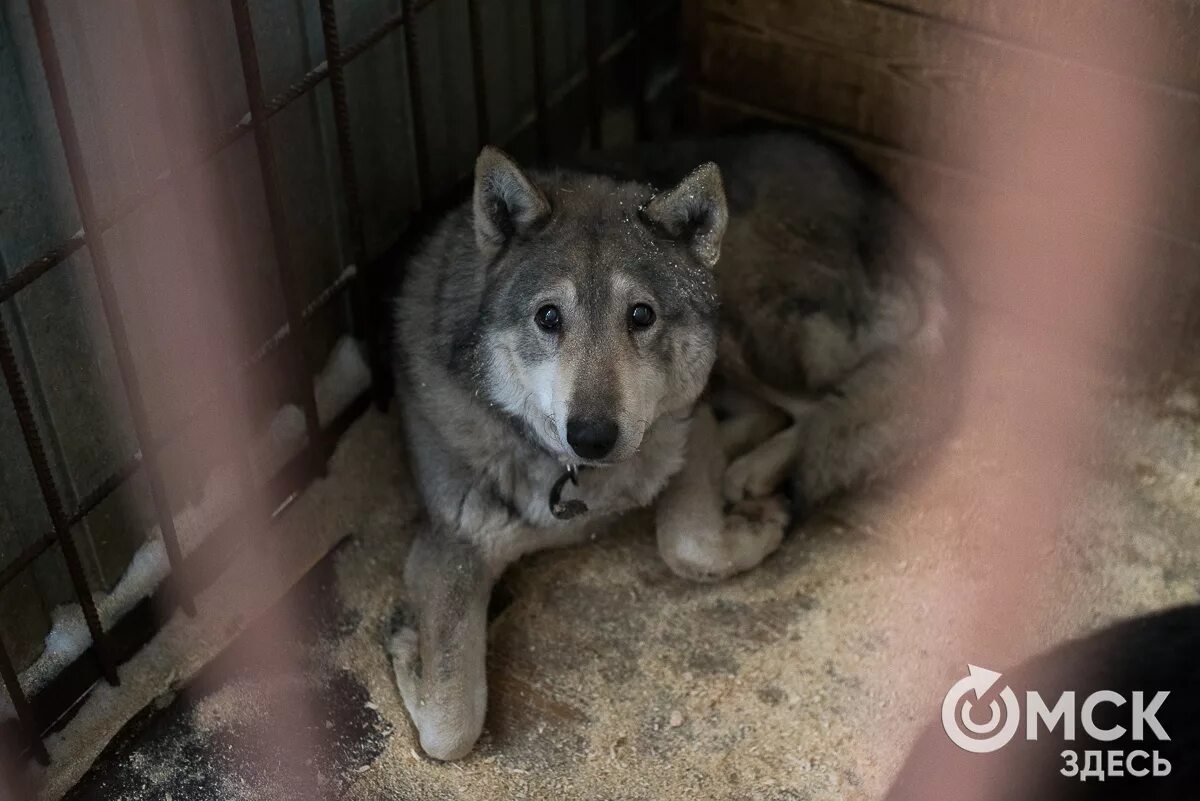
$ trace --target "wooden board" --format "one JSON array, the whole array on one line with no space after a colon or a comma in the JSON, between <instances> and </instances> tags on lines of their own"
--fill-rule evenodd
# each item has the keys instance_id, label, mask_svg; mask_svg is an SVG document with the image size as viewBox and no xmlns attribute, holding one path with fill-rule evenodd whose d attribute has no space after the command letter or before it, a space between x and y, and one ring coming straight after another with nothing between
<instances>
[{"instance_id":1,"label":"wooden board","mask_svg":"<svg viewBox=\"0 0 1200 801\"><path fill-rule=\"evenodd\" d=\"M889 0L889 5L956 24L1005 39L1151 81L1194 91L1200 90L1200 6L1193 0L1014 0Z\"/></svg>"},{"instance_id":2,"label":"wooden board","mask_svg":"<svg viewBox=\"0 0 1200 801\"><path fill-rule=\"evenodd\" d=\"M885 179L933 230L971 297L984 307L1053 327L1064 336L1083 336L1082 345L1118 355L1138 353L1142 370L1154 371L1170 367L1191 327L1190 319L1200 299L1200 247L1107 218L1085 215L1082 224L1130 237L1139 256L1135 273L1128 274L1116 304L1120 325L1100 332L1077 329L1071 315L1091 288L1086 274L1071 283L1079 289L1079 297L1062 293L1063 276L1055 273L1051 263L1043 275L1029 274L1029 266L1044 261L1045 253L1053 253L1061 234L1040 215L1039 199L1020 193L977 174L956 168L844 131L822 128L822 132L850 148L856 155ZM699 90L695 101L703 124L718 129L747 116L789 119L768 110ZM975 247L978 241L964 241L985 212L991 224L1007 232L1022 231L1018 252L980 254Z\"/></svg>"},{"instance_id":3,"label":"wooden board","mask_svg":"<svg viewBox=\"0 0 1200 801\"><path fill-rule=\"evenodd\" d=\"M984 160L997 180L1011 180L1004 167L1007 156L1050 160L1053 153L1028 152L1039 145L1022 136L1016 121L1055 119L1064 125L1064 136L1088 138L1106 108L1135 120L1154 120L1151 169L1156 191L1139 198L1115 197L1101 207L1095 196L1079 197L1079 203L1111 216L1129 219L1184 239L1200 242L1200 104L1192 95L1126 79L904 11L858 0L809 0L805 2L771 3L743 0L704 0L691 16L692 68L696 82L712 95L734 98L788 117L806 117L957 168L977 169ZM1119 180L1145 174L1147 167L1132 151L1120 150L1106 169ZM1082 81L1113 101L1101 108L1081 101L1073 88ZM991 139L986 153L980 153L980 131ZM1057 180L1053 170L1046 170L1046 181ZM1038 185L1015 187L1036 192Z\"/></svg>"}]
</instances>

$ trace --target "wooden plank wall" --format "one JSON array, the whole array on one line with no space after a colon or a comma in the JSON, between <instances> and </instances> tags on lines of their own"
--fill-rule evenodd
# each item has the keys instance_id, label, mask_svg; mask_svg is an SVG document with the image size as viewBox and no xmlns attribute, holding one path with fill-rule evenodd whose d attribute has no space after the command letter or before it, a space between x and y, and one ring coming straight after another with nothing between
<instances>
[{"instance_id":1,"label":"wooden plank wall","mask_svg":"<svg viewBox=\"0 0 1200 801\"><path fill-rule=\"evenodd\" d=\"M688 74L700 123L714 129L749 115L807 124L845 143L880 172L936 229L960 225L983 208L1005 207L1031 248L1053 247L1055 234L1036 200L1059 178L1051 168L1037 178L1018 178L1005 169L1004 153L1031 158L1029 140L1004 141L1014 118L1063 118L1062 105L1079 101L1065 87L1087 84L1106 97L1120 98L1112 114L1137 113L1155 121L1153 159L1119 151L1105 168L1120 178L1149 173L1157 189L1150 197L1078 196L1078 211L1099 228L1121 225L1135 234L1146 257L1130 295L1129 328L1110 332L1104 345L1122 347L1134 341L1157 356L1155 368L1177 363L1186 340L1200 336L1200 108L1200 4L1192 0L896 0L697 0L687 5ZM985 305L1010 306L1020 299L1000 298L987 272L963 267L970 292ZM991 132L989 159L981 160L977 152L980 130ZM1089 136L1086 128L1068 135Z\"/></svg>"}]
</instances>

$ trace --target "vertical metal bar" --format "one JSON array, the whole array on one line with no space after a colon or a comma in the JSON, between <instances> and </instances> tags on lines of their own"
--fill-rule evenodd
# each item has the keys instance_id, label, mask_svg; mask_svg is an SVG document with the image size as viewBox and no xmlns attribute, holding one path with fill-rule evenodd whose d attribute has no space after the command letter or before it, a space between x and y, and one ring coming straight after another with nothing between
<instances>
[{"instance_id":1,"label":"vertical metal bar","mask_svg":"<svg viewBox=\"0 0 1200 801\"><path fill-rule=\"evenodd\" d=\"M404 34L410 100L413 122L414 145L421 203L423 208L427 205L432 189L426 121L420 69L420 56L418 46L417 19L415 0L403 0Z\"/></svg>"},{"instance_id":2,"label":"vertical metal bar","mask_svg":"<svg viewBox=\"0 0 1200 801\"><path fill-rule=\"evenodd\" d=\"M348 101L346 91L341 47L334 0L319 0L319 5L334 112L336 135L352 245L356 265L361 268L365 260L365 246L360 199L350 126Z\"/></svg>"},{"instance_id":3,"label":"vertical metal bar","mask_svg":"<svg viewBox=\"0 0 1200 801\"><path fill-rule=\"evenodd\" d=\"M647 94L649 82L649 73L652 62L649 37L650 33L646 3L641 0L633 2L635 19L635 44L636 94L634 98L634 113L637 139L644 142L650 138L649 108Z\"/></svg>"},{"instance_id":4,"label":"vertical metal bar","mask_svg":"<svg viewBox=\"0 0 1200 801\"><path fill-rule=\"evenodd\" d=\"M31 707L20 683L18 674L4 643L0 640L0 676L11 700L22 728L25 732L30 747L39 763L45 765L49 763L49 756L34 720Z\"/></svg>"},{"instance_id":5,"label":"vertical metal bar","mask_svg":"<svg viewBox=\"0 0 1200 801\"><path fill-rule=\"evenodd\" d=\"M551 154L551 147L548 121L547 108L546 49L542 0L530 0L530 6L532 45L535 116L535 128L539 155L545 161Z\"/></svg>"},{"instance_id":6,"label":"vertical metal bar","mask_svg":"<svg viewBox=\"0 0 1200 801\"><path fill-rule=\"evenodd\" d=\"M240 274L239 263L247 254L252 252L251 235L241 223L237 205L232 199L238 197L240 189L237 176L229 170L221 170L214 161L221 150L210 153L211 159L197 163L191 158L183 167L191 172L204 164L209 164L219 181L220 189L230 200L220 206L221 215L219 220L229 233L221 243L221 255L227 266L224 276L231 287L236 286ZM245 394L244 411L248 429L256 413L252 397L252 385L250 379L243 375L242 366L248 351L247 343L238 343L234 367L244 382ZM218 116L219 105L216 91L211 81L201 80L197 86L205 112L210 117ZM197 16L206 14L205 6L192 4L187 7L188 22L198 24ZM221 138L228 138L229 134L225 133ZM154 5L161 5L155 0Z\"/></svg>"},{"instance_id":7,"label":"vertical metal bar","mask_svg":"<svg viewBox=\"0 0 1200 801\"><path fill-rule=\"evenodd\" d=\"M65 79L54 38L50 19L44 0L30 0L31 13L51 100L63 147L69 175L91 257L91 262L107 326L117 361L139 447L143 455L144 468L169 562L178 577L181 604L186 611L193 605L181 568L182 558L172 513L155 453L140 381L137 375L113 280L102 231L83 158L79 137L69 103Z\"/></svg>"},{"instance_id":8,"label":"vertical metal bar","mask_svg":"<svg viewBox=\"0 0 1200 801\"><path fill-rule=\"evenodd\" d=\"M156 114L165 138L169 164L173 178L170 190L177 200L177 212L185 237L187 252L181 255L184 270L199 281L200 267L196 255L204 251L203 232L195 225L189 224L187 209L182 201L183 159L184 126L174 103L168 76L165 53L159 30L156 0L138 0L139 25L150 71L150 79ZM249 409L248 392L238 370L234 346L226 325L221 321L216 327L214 335L229 370L230 384L224 393L231 412L242 420L237 435L242 439L237 448L239 455L237 461L240 481L244 492L251 496L254 491L254 475L248 445L252 433L246 415L236 415L235 409ZM193 607L188 614L195 614Z\"/></svg>"},{"instance_id":9,"label":"vertical metal bar","mask_svg":"<svg viewBox=\"0 0 1200 801\"><path fill-rule=\"evenodd\" d=\"M275 161L255 40L247 0L231 0L231 4L261 177L263 185L278 271L284 297L288 324L291 332L292 378L301 397L313 470L325 471L329 450L322 437L315 395L314 378L315 372L309 360L305 341L302 312L304 306L294 273L294 267Z\"/></svg>"},{"instance_id":10,"label":"vertical metal bar","mask_svg":"<svg viewBox=\"0 0 1200 801\"><path fill-rule=\"evenodd\" d=\"M378 396L385 386L384 357L373 333L377 328L377 313L368 292L369 277L366 273L367 252L352 135L344 72L344 61L337 21L335 0L319 0L319 5L334 112L337 145L354 262L359 272L351 290L356 337L369 345L369 362L372 375L372 385L377 394L377 402L384 400Z\"/></svg>"},{"instance_id":11,"label":"vertical metal bar","mask_svg":"<svg viewBox=\"0 0 1200 801\"><path fill-rule=\"evenodd\" d=\"M0 366L8 391L55 535L60 544L74 589L77 596L105 677L112 685L119 683L114 661L78 553L71 535L69 523L51 470L9 338L6 326L0 320Z\"/></svg>"},{"instance_id":12,"label":"vertical metal bar","mask_svg":"<svg viewBox=\"0 0 1200 801\"><path fill-rule=\"evenodd\" d=\"M600 149L603 145L603 87L601 71L601 51L600 8L596 0L584 0L586 68L587 97L589 110L589 139L592 149Z\"/></svg>"},{"instance_id":13,"label":"vertical metal bar","mask_svg":"<svg viewBox=\"0 0 1200 801\"><path fill-rule=\"evenodd\" d=\"M45 383L40 375L36 356L26 327L20 311L14 301L11 308L11 330L13 334L14 347L26 366L25 381L30 394L31 404L40 419L52 422L53 418L45 389ZM63 482L65 508L74 509L79 501L79 492L71 474L61 436L51 423L44 434L52 466ZM85 556L90 556L90 561L98 576L103 574L86 519L80 525L86 547L84 551ZM0 282L9 275L3 254L0 252ZM5 313L0 308L0 317Z\"/></svg>"},{"instance_id":14,"label":"vertical metal bar","mask_svg":"<svg viewBox=\"0 0 1200 801\"><path fill-rule=\"evenodd\" d=\"M482 14L482 0L469 0L469 33L471 44L472 67L478 142L480 148L489 143L491 134L491 124L487 97Z\"/></svg>"}]
</instances>

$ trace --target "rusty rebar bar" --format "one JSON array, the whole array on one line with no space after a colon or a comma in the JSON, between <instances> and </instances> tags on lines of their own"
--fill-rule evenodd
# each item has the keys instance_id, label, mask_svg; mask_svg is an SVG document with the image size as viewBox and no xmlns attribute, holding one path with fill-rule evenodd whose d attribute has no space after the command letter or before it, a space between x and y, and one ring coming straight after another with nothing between
<instances>
[{"instance_id":1,"label":"rusty rebar bar","mask_svg":"<svg viewBox=\"0 0 1200 801\"><path fill-rule=\"evenodd\" d=\"M284 298L288 324L293 332L290 377L300 398L305 420L309 452L313 458L312 467L319 472L325 471L328 453L321 432L314 383L315 372L305 343L301 324L303 305L294 269L293 258L272 143L270 137L269 123L253 27L247 0L230 0L233 14L261 179L265 196L277 270Z\"/></svg>"},{"instance_id":2,"label":"rusty rebar bar","mask_svg":"<svg viewBox=\"0 0 1200 801\"><path fill-rule=\"evenodd\" d=\"M546 46L542 0L530 0L530 11L533 66L534 124L536 134L538 153L542 160L548 159L552 152L548 115L546 63Z\"/></svg>"},{"instance_id":3,"label":"rusty rebar bar","mask_svg":"<svg viewBox=\"0 0 1200 801\"><path fill-rule=\"evenodd\" d=\"M422 209L427 207L433 191L429 159L428 134L421 75L419 40L417 29L417 4L415 0L403 0L402 8L406 22L404 29L405 51L410 104L412 117L414 149L419 186L418 190Z\"/></svg>"},{"instance_id":4,"label":"rusty rebar bar","mask_svg":"<svg viewBox=\"0 0 1200 801\"><path fill-rule=\"evenodd\" d=\"M57 489L40 433L4 322L0 319L0 369L16 416L55 537L62 549L70 578L93 642L93 646L106 678L114 685L120 683L98 611L90 590L82 563L72 537L60 494Z\"/></svg>"},{"instance_id":5,"label":"rusty rebar bar","mask_svg":"<svg viewBox=\"0 0 1200 801\"><path fill-rule=\"evenodd\" d=\"M477 135L479 149L490 142L491 130L490 113L488 103L482 14L482 0L468 0L468 19L471 54Z\"/></svg>"},{"instance_id":6,"label":"rusty rebar bar","mask_svg":"<svg viewBox=\"0 0 1200 801\"><path fill-rule=\"evenodd\" d=\"M92 192L79 137L69 102L65 77L54 38L51 22L44 0L30 0L30 8L44 72L73 191L91 258L92 272L96 282L104 318L116 359L139 448L148 446L153 440L140 380L133 357ZM182 558L172 512L155 455L149 452L145 457L145 471L153 505L169 561L173 569L181 564ZM185 608L191 601L185 585L181 589ZM56 498L62 518L61 500ZM114 669L110 678L116 680Z\"/></svg>"},{"instance_id":7,"label":"rusty rebar bar","mask_svg":"<svg viewBox=\"0 0 1200 801\"><path fill-rule=\"evenodd\" d=\"M0 641L0 679L7 691L29 746L38 762L44 765L49 764L49 755L42 740L27 697L23 689L15 666L1 638ZM0 760L0 770L4 766Z\"/></svg>"}]
</instances>

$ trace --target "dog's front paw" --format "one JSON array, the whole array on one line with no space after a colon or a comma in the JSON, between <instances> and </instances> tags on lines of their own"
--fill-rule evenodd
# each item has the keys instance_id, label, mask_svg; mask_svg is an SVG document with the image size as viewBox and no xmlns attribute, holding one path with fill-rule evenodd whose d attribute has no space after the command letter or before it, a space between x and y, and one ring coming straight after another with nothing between
<instances>
[{"instance_id":1,"label":"dog's front paw","mask_svg":"<svg viewBox=\"0 0 1200 801\"><path fill-rule=\"evenodd\" d=\"M727 513L725 527L743 530L752 529L785 530L791 518L788 502L780 495L772 495L768 497L746 500L732 504Z\"/></svg>"},{"instance_id":2,"label":"dog's front paw","mask_svg":"<svg viewBox=\"0 0 1200 801\"><path fill-rule=\"evenodd\" d=\"M474 697L468 692L455 691L428 680L438 678L435 670L426 678L420 655L420 632L402 610L394 618L386 646L392 662L396 685L405 707L416 730L422 751L431 758L441 761L459 760L470 753L482 730L485 696Z\"/></svg>"},{"instance_id":3,"label":"dog's front paw","mask_svg":"<svg viewBox=\"0 0 1200 801\"><path fill-rule=\"evenodd\" d=\"M660 555L671 571L681 578L702 583L714 583L732 575L731 563L720 550L699 539L684 538L668 547L660 546Z\"/></svg>"},{"instance_id":4,"label":"dog's front paw","mask_svg":"<svg viewBox=\"0 0 1200 801\"><path fill-rule=\"evenodd\" d=\"M734 504L727 514L724 533L730 552L730 560L734 566L734 572L742 572L757 566L780 546L789 525L790 517L787 501L780 495L773 495L764 498L749 500Z\"/></svg>"}]
</instances>

